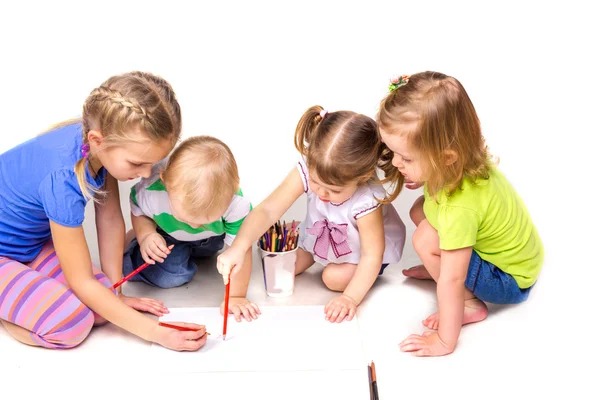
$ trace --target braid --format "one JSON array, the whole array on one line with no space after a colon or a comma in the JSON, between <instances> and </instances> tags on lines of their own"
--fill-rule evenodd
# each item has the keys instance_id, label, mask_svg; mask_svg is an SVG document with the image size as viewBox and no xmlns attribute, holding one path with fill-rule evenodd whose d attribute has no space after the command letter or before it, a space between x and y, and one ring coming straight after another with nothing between
<instances>
[{"instance_id":1,"label":"braid","mask_svg":"<svg viewBox=\"0 0 600 400\"><path fill-rule=\"evenodd\" d=\"M173 90L169 83L159 76L144 72L136 71L120 75L112 76L98 87L92 90L84 103L81 121L83 130L83 145L88 144L88 135L91 130L99 130L103 136L105 146L119 145L122 141L135 140L134 136L137 131L150 140L162 146L164 141L172 148L178 140L181 134L181 111ZM98 195L99 191L87 184L85 178L85 162L80 162L76 167L79 185L83 193Z\"/></svg>"},{"instance_id":2,"label":"braid","mask_svg":"<svg viewBox=\"0 0 600 400\"><path fill-rule=\"evenodd\" d=\"M147 115L146 110L133 98L128 98L124 97L121 93L115 90L109 88L105 86L100 86L92 91L90 97L98 101L108 101L122 106L128 108L134 112L142 119L146 119Z\"/></svg>"}]
</instances>

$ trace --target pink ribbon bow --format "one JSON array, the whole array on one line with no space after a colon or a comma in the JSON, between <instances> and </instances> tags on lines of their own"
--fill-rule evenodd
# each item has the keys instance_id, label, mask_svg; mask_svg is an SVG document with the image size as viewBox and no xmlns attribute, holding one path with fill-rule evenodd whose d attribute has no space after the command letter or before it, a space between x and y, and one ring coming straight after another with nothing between
<instances>
[{"instance_id":1,"label":"pink ribbon bow","mask_svg":"<svg viewBox=\"0 0 600 400\"><path fill-rule=\"evenodd\" d=\"M352 251L347 241L348 237L347 230L347 224L337 224L324 219L314 223L312 227L305 230L309 233L317 236L313 250L316 255L321 258L326 260L329 250L330 244L336 257L343 256L352 253Z\"/></svg>"}]
</instances>

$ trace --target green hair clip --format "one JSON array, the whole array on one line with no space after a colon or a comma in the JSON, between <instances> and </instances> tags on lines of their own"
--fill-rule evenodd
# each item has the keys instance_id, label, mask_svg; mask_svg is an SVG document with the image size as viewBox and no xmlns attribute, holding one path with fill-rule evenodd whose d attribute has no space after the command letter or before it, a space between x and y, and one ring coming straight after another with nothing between
<instances>
[{"instance_id":1,"label":"green hair clip","mask_svg":"<svg viewBox=\"0 0 600 400\"><path fill-rule=\"evenodd\" d=\"M389 91L392 92L398 88L407 84L409 80L409 76L407 75L403 75L401 76L397 76L393 78L390 79L390 84L388 87Z\"/></svg>"}]
</instances>

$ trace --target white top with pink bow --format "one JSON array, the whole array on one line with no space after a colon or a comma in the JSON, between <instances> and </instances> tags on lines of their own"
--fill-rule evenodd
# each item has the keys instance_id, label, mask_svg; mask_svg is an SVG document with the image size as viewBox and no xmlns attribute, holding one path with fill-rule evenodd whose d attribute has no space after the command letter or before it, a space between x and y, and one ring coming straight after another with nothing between
<instances>
[{"instance_id":1,"label":"white top with pink bow","mask_svg":"<svg viewBox=\"0 0 600 400\"><path fill-rule=\"evenodd\" d=\"M394 207L389 204L385 205L379 204L375 197L382 199L385 195L385 189L380 185L367 185L358 188L351 198L340 204L321 201L315 193L311 191L308 181L309 177L308 168L302 158L297 165L298 171L301 176L307 196L307 215L299 227L299 239L298 246L314 255L314 261L325 265L331 263L347 263L358 264L360 257L360 244L357 220L373 211L379 207L383 207L385 242L385 249L383 259L384 264L398 263L401 259L406 237L406 228Z\"/></svg>"}]
</instances>

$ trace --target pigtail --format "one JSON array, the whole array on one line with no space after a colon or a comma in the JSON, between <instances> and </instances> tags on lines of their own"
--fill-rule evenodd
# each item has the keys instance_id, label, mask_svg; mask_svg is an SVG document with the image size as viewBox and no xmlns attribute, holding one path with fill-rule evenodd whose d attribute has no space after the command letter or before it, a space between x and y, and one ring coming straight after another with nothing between
<instances>
[{"instance_id":1,"label":"pigtail","mask_svg":"<svg viewBox=\"0 0 600 400\"><path fill-rule=\"evenodd\" d=\"M404 177L396 167L392 163L394 153L381 141L379 149L380 154L378 163L378 167L384 172L384 179L380 180L382 184L391 183L391 187L393 188L392 193L387 192L385 199L376 199L383 204L389 204L398 197L403 187L404 181Z\"/></svg>"},{"instance_id":2,"label":"pigtail","mask_svg":"<svg viewBox=\"0 0 600 400\"><path fill-rule=\"evenodd\" d=\"M316 129L325 116L323 107L319 106L311 106L302 116L297 125L295 133L295 148L304 156L306 156L308 152L308 146L312 143Z\"/></svg>"}]
</instances>

